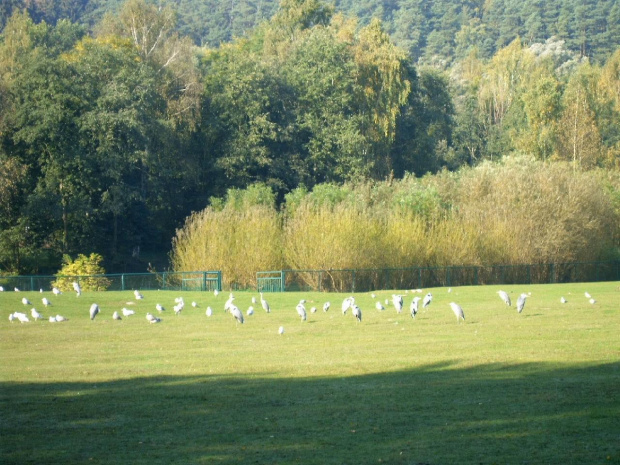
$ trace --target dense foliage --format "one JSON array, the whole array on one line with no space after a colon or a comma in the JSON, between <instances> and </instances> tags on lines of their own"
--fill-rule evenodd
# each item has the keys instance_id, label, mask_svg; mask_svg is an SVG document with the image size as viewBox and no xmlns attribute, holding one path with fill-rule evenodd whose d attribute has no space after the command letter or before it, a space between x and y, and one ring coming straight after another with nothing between
<instances>
[{"instance_id":1,"label":"dense foliage","mask_svg":"<svg viewBox=\"0 0 620 465\"><path fill-rule=\"evenodd\" d=\"M486 162L475 168L462 169L457 173L444 172L419 178L408 176L401 180L342 185L320 184L311 191L301 188L291 191L278 214L269 187L256 185L244 191L232 190L224 200L190 217L175 238L172 259L176 270L223 269L226 283L255 286L256 272L274 269L345 269L498 264L559 263L613 259L614 248L620 244L620 177L601 171L575 171L569 163L554 163L509 157L498 163Z\"/></svg>"},{"instance_id":2,"label":"dense foliage","mask_svg":"<svg viewBox=\"0 0 620 465\"><path fill-rule=\"evenodd\" d=\"M616 0L485 0L334 0L335 11L359 18L360 24L368 25L373 18L381 20L397 45L406 50L415 61L447 64L464 58L475 47L484 58L488 58L520 36L526 45L543 42L552 36L565 41L569 49L574 50L599 62L604 62L617 46L620 35L620 3ZM273 16L278 9L279 0L238 0L227 2L216 0L157 0L156 4L172 6L178 13L177 29L180 34L191 38L196 45L215 47L234 38L251 35L253 29ZM37 23L42 20L53 25L62 18L94 28L106 13L119 12L125 0L65 0L56 2L43 0L5 0L0 8L0 27L7 23L13 8L25 8Z\"/></svg>"},{"instance_id":3,"label":"dense foliage","mask_svg":"<svg viewBox=\"0 0 620 465\"><path fill-rule=\"evenodd\" d=\"M571 16L563 23L566 33L557 33L545 21L558 15L539 15L543 24L537 34L514 34L500 15L491 22L504 31L472 44L444 50L441 61L428 53L434 30L453 30L458 22L437 19L424 37L425 49L405 45L391 21L371 19L373 8L355 7L359 17L345 16L339 10L349 11L344 1L333 7L316 0L282 0L276 9L272 2L232 2L235 8L247 7L229 18L247 20L238 39L230 40L231 29L222 22L219 40L189 31L185 11L195 4L188 0L159 6L140 0L121 2L13 2L3 4L0 53L0 271L26 273L57 271L64 254L100 253L108 270L145 270L154 255L166 255L175 232L192 211L202 211L213 199L260 182L271 193L275 210L300 189L315 192L325 185L357 185L384 180L408 179L446 169L453 171L522 153L544 162L569 161L575 173L598 169L620 169L620 45L611 28L616 2L601 2L579 16L595 22L601 38L592 43L591 28L573 22L574 12L552 2L541 8ZM421 211L429 208L429 194L408 183ZM413 1L407 8L443 18L439 9ZM302 266L305 252L300 250L275 260ZM404 10L405 3L387 8L382 13L411 25L395 12ZM600 5L611 8L603 21L595 14ZM239 221L265 221L261 212L247 219L244 212ZM486 2L483 16L499 7L499 2ZM288 221L281 234L301 234ZM604 245L612 248L614 231L608 230ZM468 15L437 2L462 20ZM575 43L575 30L587 33L580 44ZM29 7L9 14L8 5ZM466 233L464 218L456 230ZM525 11L515 5L515 19ZM495 260L491 246L488 259Z\"/></svg>"}]
</instances>

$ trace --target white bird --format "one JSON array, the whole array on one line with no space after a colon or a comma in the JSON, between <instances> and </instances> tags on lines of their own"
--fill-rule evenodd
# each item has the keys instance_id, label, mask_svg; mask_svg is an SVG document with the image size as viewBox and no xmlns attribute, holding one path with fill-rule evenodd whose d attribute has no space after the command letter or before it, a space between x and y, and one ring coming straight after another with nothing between
<instances>
[{"instance_id":1,"label":"white bird","mask_svg":"<svg viewBox=\"0 0 620 465\"><path fill-rule=\"evenodd\" d=\"M344 299L342 305L342 314L345 315L348 310L354 303L354 297L351 296Z\"/></svg>"},{"instance_id":2,"label":"white bird","mask_svg":"<svg viewBox=\"0 0 620 465\"><path fill-rule=\"evenodd\" d=\"M463 310L460 306L454 302L452 302L449 304L453 311L457 319L457 323L461 319L465 322L465 318Z\"/></svg>"},{"instance_id":3,"label":"white bird","mask_svg":"<svg viewBox=\"0 0 620 465\"><path fill-rule=\"evenodd\" d=\"M21 300L24 306L25 305L31 305L30 301L25 297L24 296Z\"/></svg>"},{"instance_id":4,"label":"white bird","mask_svg":"<svg viewBox=\"0 0 620 465\"><path fill-rule=\"evenodd\" d=\"M46 297L42 298L42 302L45 307L47 307L52 305L50 301L46 298L44 298Z\"/></svg>"},{"instance_id":5,"label":"white bird","mask_svg":"<svg viewBox=\"0 0 620 465\"><path fill-rule=\"evenodd\" d=\"M502 300L504 301L507 306L511 306L511 300L508 294L505 291L501 290L497 291L497 292Z\"/></svg>"},{"instance_id":6,"label":"white bird","mask_svg":"<svg viewBox=\"0 0 620 465\"><path fill-rule=\"evenodd\" d=\"M11 313L8 318L11 323L13 322L16 317L15 317L13 313Z\"/></svg>"},{"instance_id":7,"label":"white bird","mask_svg":"<svg viewBox=\"0 0 620 465\"><path fill-rule=\"evenodd\" d=\"M93 303L90 308L90 319L93 320L94 320L96 316L99 312L99 308L97 304L95 303Z\"/></svg>"},{"instance_id":8,"label":"white bird","mask_svg":"<svg viewBox=\"0 0 620 465\"><path fill-rule=\"evenodd\" d=\"M373 293L371 293L371 298L375 299L376 297L377 296Z\"/></svg>"},{"instance_id":9,"label":"white bird","mask_svg":"<svg viewBox=\"0 0 620 465\"><path fill-rule=\"evenodd\" d=\"M254 314L254 310L253 306L250 306L246 312L247 315L249 316Z\"/></svg>"},{"instance_id":10,"label":"white bird","mask_svg":"<svg viewBox=\"0 0 620 465\"><path fill-rule=\"evenodd\" d=\"M14 314L21 323L30 322L26 314L17 312Z\"/></svg>"},{"instance_id":11,"label":"white bird","mask_svg":"<svg viewBox=\"0 0 620 465\"><path fill-rule=\"evenodd\" d=\"M0 286L0 292L4 292L4 287L2 286Z\"/></svg>"},{"instance_id":12,"label":"white bird","mask_svg":"<svg viewBox=\"0 0 620 465\"><path fill-rule=\"evenodd\" d=\"M270 313L270 307L267 301L264 299L263 294L264 293L260 292L260 299L262 308L268 313Z\"/></svg>"},{"instance_id":13,"label":"white bird","mask_svg":"<svg viewBox=\"0 0 620 465\"><path fill-rule=\"evenodd\" d=\"M150 322L156 319L156 317L150 313L147 313L146 315L146 319Z\"/></svg>"},{"instance_id":14,"label":"white bird","mask_svg":"<svg viewBox=\"0 0 620 465\"><path fill-rule=\"evenodd\" d=\"M282 326L280 326L278 332L280 335L284 334L284 327Z\"/></svg>"},{"instance_id":15,"label":"white bird","mask_svg":"<svg viewBox=\"0 0 620 465\"><path fill-rule=\"evenodd\" d=\"M427 293L423 301L423 308L426 308L431 302L433 297L431 293Z\"/></svg>"},{"instance_id":16,"label":"white bird","mask_svg":"<svg viewBox=\"0 0 620 465\"><path fill-rule=\"evenodd\" d=\"M380 303L382 302L377 301L375 305L376 309L380 311L382 311L386 308Z\"/></svg>"},{"instance_id":17,"label":"white bird","mask_svg":"<svg viewBox=\"0 0 620 465\"><path fill-rule=\"evenodd\" d=\"M52 293L55 295L59 295L63 293L56 287L53 287L52 289Z\"/></svg>"},{"instance_id":18,"label":"white bird","mask_svg":"<svg viewBox=\"0 0 620 465\"><path fill-rule=\"evenodd\" d=\"M75 280L72 284L75 291L78 297L81 295L81 288L78 282L76 281Z\"/></svg>"},{"instance_id":19,"label":"white bird","mask_svg":"<svg viewBox=\"0 0 620 465\"><path fill-rule=\"evenodd\" d=\"M141 294L139 290L134 290L134 294L136 299L138 300L142 300L143 299L143 295Z\"/></svg>"},{"instance_id":20,"label":"white bird","mask_svg":"<svg viewBox=\"0 0 620 465\"><path fill-rule=\"evenodd\" d=\"M402 312L403 303L403 299L401 295L392 294L392 302L398 314Z\"/></svg>"},{"instance_id":21,"label":"white bird","mask_svg":"<svg viewBox=\"0 0 620 465\"><path fill-rule=\"evenodd\" d=\"M219 294L219 293L218 289L215 289L214 291L214 295L216 298Z\"/></svg>"},{"instance_id":22,"label":"white bird","mask_svg":"<svg viewBox=\"0 0 620 465\"><path fill-rule=\"evenodd\" d=\"M300 303L296 305L296 310L301 319L301 321L306 321L307 315L306 317L306 312L304 304L303 304L301 300Z\"/></svg>"},{"instance_id":23,"label":"white bird","mask_svg":"<svg viewBox=\"0 0 620 465\"><path fill-rule=\"evenodd\" d=\"M181 312L183 308L184 307L180 304L176 304L178 305L173 306L173 308L175 315L179 315Z\"/></svg>"},{"instance_id":24,"label":"white bird","mask_svg":"<svg viewBox=\"0 0 620 465\"><path fill-rule=\"evenodd\" d=\"M362 320L362 312L359 306L355 304L352 307L352 313L353 315L356 319L357 323L361 322Z\"/></svg>"},{"instance_id":25,"label":"white bird","mask_svg":"<svg viewBox=\"0 0 620 465\"><path fill-rule=\"evenodd\" d=\"M589 301L590 304L595 304L596 302L597 301L593 298L590 298Z\"/></svg>"},{"instance_id":26,"label":"white bird","mask_svg":"<svg viewBox=\"0 0 620 465\"><path fill-rule=\"evenodd\" d=\"M118 312L116 311L115 311L112 316L114 320L122 320L122 319Z\"/></svg>"},{"instance_id":27,"label":"white bird","mask_svg":"<svg viewBox=\"0 0 620 465\"><path fill-rule=\"evenodd\" d=\"M520 313L522 312L525 305L526 299L528 296L527 294L523 293L518 297L517 304L516 303L518 313Z\"/></svg>"},{"instance_id":28,"label":"white bird","mask_svg":"<svg viewBox=\"0 0 620 465\"><path fill-rule=\"evenodd\" d=\"M174 299L175 303L179 304L182 303L184 304L183 299L183 297L177 297Z\"/></svg>"},{"instance_id":29,"label":"white bird","mask_svg":"<svg viewBox=\"0 0 620 465\"><path fill-rule=\"evenodd\" d=\"M52 316L50 316L48 320L50 323L57 322L56 317Z\"/></svg>"},{"instance_id":30,"label":"white bird","mask_svg":"<svg viewBox=\"0 0 620 465\"><path fill-rule=\"evenodd\" d=\"M56 322L61 322L68 321L68 319L61 315L57 314L55 318L56 320Z\"/></svg>"},{"instance_id":31,"label":"white bird","mask_svg":"<svg viewBox=\"0 0 620 465\"><path fill-rule=\"evenodd\" d=\"M125 308L122 308L122 314L127 317L135 314L135 312L136 311Z\"/></svg>"},{"instance_id":32,"label":"white bird","mask_svg":"<svg viewBox=\"0 0 620 465\"><path fill-rule=\"evenodd\" d=\"M19 288L15 287L14 288L15 293L16 292L20 292Z\"/></svg>"},{"instance_id":33,"label":"white bird","mask_svg":"<svg viewBox=\"0 0 620 465\"><path fill-rule=\"evenodd\" d=\"M160 323L161 321L161 319L157 317L152 317L154 318L148 321L152 324Z\"/></svg>"},{"instance_id":34,"label":"white bird","mask_svg":"<svg viewBox=\"0 0 620 465\"><path fill-rule=\"evenodd\" d=\"M590 299L591 297L591 295L586 291L584 294L586 298Z\"/></svg>"},{"instance_id":35,"label":"white bird","mask_svg":"<svg viewBox=\"0 0 620 465\"><path fill-rule=\"evenodd\" d=\"M31 315L34 320L44 319L44 317L34 308L32 308L31 311Z\"/></svg>"},{"instance_id":36,"label":"white bird","mask_svg":"<svg viewBox=\"0 0 620 465\"><path fill-rule=\"evenodd\" d=\"M418 296L414 297L410 305L410 309L411 317L414 318L418 312L418 302L422 299Z\"/></svg>"},{"instance_id":37,"label":"white bird","mask_svg":"<svg viewBox=\"0 0 620 465\"><path fill-rule=\"evenodd\" d=\"M42 293L43 293L43 289L41 287L39 292Z\"/></svg>"},{"instance_id":38,"label":"white bird","mask_svg":"<svg viewBox=\"0 0 620 465\"><path fill-rule=\"evenodd\" d=\"M209 305L209 307L207 307L206 312L205 311L207 317L213 316L212 315L212 309Z\"/></svg>"},{"instance_id":39,"label":"white bird","mask_svg":"<svg viewBox=\"0 0 620 465\"><path fill-rule=\"evenodd\" d=\"M235 319L236 320L236 324L240 323L242 324L244 323L244 319L243 314L238 307L232 304L231 304L230 308L229 308L232 315Z\"/></svg>"},{"instance_id":40,"label":"white bird","mask_svg":"<svg viewBox=\"0 0 620 465\"><path fill-rule=\"evenodd\" d=\"M325 302L323 306L323 312L328 312L329 309L331 304L330 304L329 300L328 302Z\"/></svg>"},{"instance_id":41,"label":"white bird","mask_svg":"<svg viewBox=\"0 0 620 465\"><path fill-rule=\"evenodd\" d=\"M567 301L563 296L562 296L560 300L562 304L563 302L563 304L568 302Z\"/></svg>"},{"instance_id":42,"label":"white bird","mask_svg":"<svg viewBox=\"0 0 620 465\"><path fill-rule=\"evenodd\" d=\"M200 306L196 303L198 302L192 301L192 303L191 304L193 308L197 308Z\"/></svg>"},{"instance_id":43,"label":"white bird","mask_svg":"<svg viewBox=\"0 0 620 465\"><path fill-rule=\"evenodd\" d=\"M254 306L257 302L255 296L252 296L251 301Z\"/></svg>"},{"instance_id":44,"label":"white bird","mask_svg":"<svg viewBox=\"0 0 620 465\"><path fill-rule=\"evenodd\" d=\"M165 309L161 304L157 303L155 307L157 311L161 313L161 312L165 311Z\"/></svg>"},{"instance_id":45,"label":"white bird","mask_svg":"<svg viewBox=\"0 0 620 465\"><path fill-rule=\"evenodd\" d=\"M312 308L311 306L310 312L312 313L316 313L317 309L317 308L313 306Z\"/></svg>"}]
</instances>

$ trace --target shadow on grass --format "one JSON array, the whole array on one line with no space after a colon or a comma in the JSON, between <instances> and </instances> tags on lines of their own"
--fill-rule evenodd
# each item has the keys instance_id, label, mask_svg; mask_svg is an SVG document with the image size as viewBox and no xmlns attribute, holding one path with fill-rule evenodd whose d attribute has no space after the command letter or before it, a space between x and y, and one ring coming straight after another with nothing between
<instances>
[{"instance_id":1,"label":"shadow on grass","mask_svg":"<svg viewBox=\"0 0 620 465\"><path fill-rule=\"evenodd\" d=\"M101 383L67 383L45 384L0 382L0 437L1 463L140 463L357 464L366 463L441 464L464 463L559 463L563 464L616 463L620 461L620 407L619 403L620 362L591 366L551 366L543 364L504 365L492 364L463 369L445 365L427 366L406 371L338 378L287 379L250 376L213 376L147 377Z\"/></svg>"}]
</instances>

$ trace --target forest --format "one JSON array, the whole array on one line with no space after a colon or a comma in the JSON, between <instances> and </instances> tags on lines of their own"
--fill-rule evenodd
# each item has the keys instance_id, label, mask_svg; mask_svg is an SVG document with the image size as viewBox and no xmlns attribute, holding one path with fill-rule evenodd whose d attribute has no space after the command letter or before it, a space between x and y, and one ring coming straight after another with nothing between
<instances>
[{"instance_id":1,"label":"forest","mask_svg":"<svg viewBox=\"0 0 620 465\"><path fill-rule=\"evenodd\" d=\"M107 271L144 271L148 268L209 269L224 263L185 253L196 250L191 233L202 224L212 224L196 236L205 238L236 211L242 211L233 230L240 231L249 214L257 214L254 232L237 240L263 251L272 261L256 260L254 267L362 266L360 258L341 253L327 260L326 249L299 250L301 242L313 246L300 218L341 226L339 218L366 222L365 248L391 249L383 266L411 264L497 263L617 258L620 242L620 2L516 1L457 2L444 0L337 2L302 0L220 2L191 0L163 1L8 0L0 9L0 273L48 273L57 271L66 255L101 253ZM436 234L447 244L470 244L452 258L442 255L431 240L424 254L410 240ZM419 231L407 239L390 226L395 219ZM312 208L314 198L322 193L330 198L328 210ZM483 214L502 202L501 216ZM390 238L410 245L409 249L384 243ZM529 205L540 215L533 221L525 207ZM354 230L341 243L351 248ZM217 236L237 237L224 227ZM234 199L259 198L237 205Z\"/></svg>"}]
</instances>

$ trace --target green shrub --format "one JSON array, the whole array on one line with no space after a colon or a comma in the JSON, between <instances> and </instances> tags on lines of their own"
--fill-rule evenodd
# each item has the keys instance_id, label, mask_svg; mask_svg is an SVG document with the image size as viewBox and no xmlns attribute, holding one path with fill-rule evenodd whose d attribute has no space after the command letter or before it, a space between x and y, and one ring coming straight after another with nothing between
<instances>
[{"instance_id":1,"label":"green shrub","mask_svg":"<svg viewBox=\"0 0 620 465\"><path fill-rule=\"evenodd\" d=\"M103 258L100 254L92 253L88 256L80 254L73 261L69 255L63 255L63 262L64 264L59 272L55 276L58 278L51 284L63 291L68 291L73 290L73 282L78 280L82 291L105 291L111 284L110 280L102 276L96 276L105 274L105 270L101 265Z\"/></svg>"}]
</instances>

